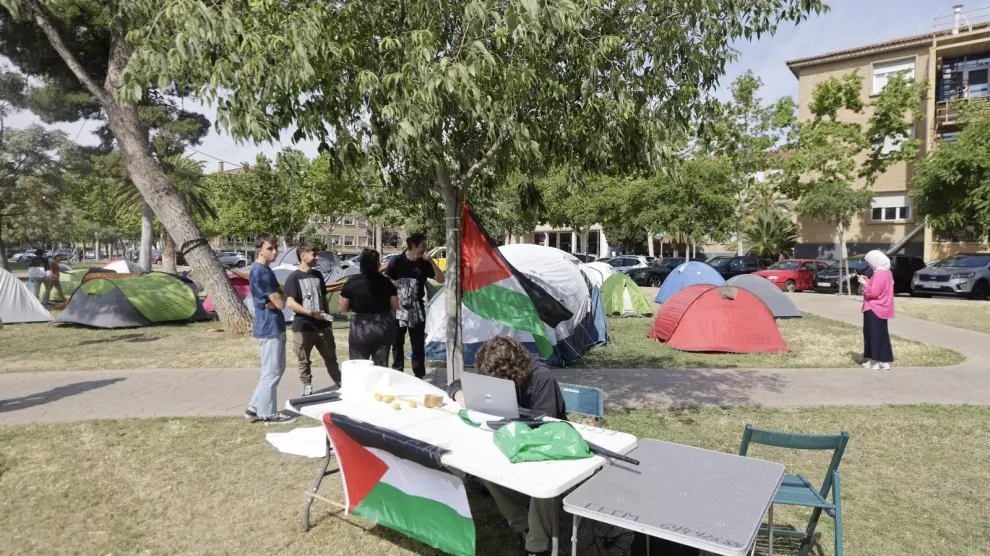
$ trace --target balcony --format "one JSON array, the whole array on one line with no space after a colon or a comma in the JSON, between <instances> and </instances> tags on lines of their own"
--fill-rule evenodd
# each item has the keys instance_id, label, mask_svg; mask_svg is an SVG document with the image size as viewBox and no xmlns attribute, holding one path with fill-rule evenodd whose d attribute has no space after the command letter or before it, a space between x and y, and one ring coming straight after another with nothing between
<instances>
[{"instance_id":1,"label":"balcony","mask_svg":"<svg viewBox=\"0 0 990 556\"><path fill-rule=\"evenodd\" d=\"M933 23L933 46L939 56L957 56L970 54L979 50L990 38L990 7L984 7L966 10L961 6L957 6L952 14L935 17Z\"/></svg>"},{"instance_id":2,"label":"balcony","mask_svg":"<svg viewBox=\"0 0 990 556\"><path fill-rule=\"evenodd\" d=\"M960 114L965 106L972 106L972 103L979 103L981 108L985 108L990 107L990 96L973 96L975 97L938 101L935 104L934 125L939 134L957 129L960 123Z\"/></svg>"}]
</instances>

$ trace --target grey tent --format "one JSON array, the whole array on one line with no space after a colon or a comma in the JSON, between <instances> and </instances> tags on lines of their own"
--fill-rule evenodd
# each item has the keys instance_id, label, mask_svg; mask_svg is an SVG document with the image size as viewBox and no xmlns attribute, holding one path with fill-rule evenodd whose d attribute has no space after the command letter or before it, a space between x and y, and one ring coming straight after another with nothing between
<instances>
[{"instance_id":1,"label":"grey tent","mask_svg":"<svg viewBox=\"0 0 990 556\"><path fill-rule=\"evenodd\" d=\"M745 289L756 296L768 307L775 318L799 318L803 316L790 299L775 285L765 278L749 274L743 274L734 277L727 281L725 285L739 287Z\"/></svg>"},{"instance_id":2,"label":"grey tent","mask_svg":"<svg viewBox=\"0 0 990 556\"><path fill-rule=\"evenodd\" d=\"M51 314L27 288L22 282L4 269L0 268L0 323L9 324L39 322L51 322L53 319Z\"/></svg>"}]
</instances>

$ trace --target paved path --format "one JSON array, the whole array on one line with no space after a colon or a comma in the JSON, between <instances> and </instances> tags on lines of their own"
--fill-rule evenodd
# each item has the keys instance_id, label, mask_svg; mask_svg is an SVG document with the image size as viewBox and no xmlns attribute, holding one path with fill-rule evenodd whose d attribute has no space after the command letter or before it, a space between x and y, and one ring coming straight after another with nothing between
<instances>
[{"instance_id":1,"label":"paved path","mask_svg":"<svg viewBox=\"0 0 990 556\"><path fill-rule=\"evenodd\" d=\"M938 368L898 368L885 372L844 369L705 370L657 369L607 370L565 369L556 371L561 381L597 386L605 390L608 407L683 407L705 405L729 406L758 404L769 407L793 407L827 405L876 405L896 403L925 403L990 405L990 372L985 368L990 359L990 336L908 317L898 317L891 322L891 332L903 337L944 346L964 353L968 359L961 365ZM256 383L258 369L188 369L184 370L76 371L0 374L0 424L10 424L143 417L240 415ZM828 295L798 294L791 296L801 310L853 324L861 323L857 301ZM299 384L290 368L280 388L280 401L299 394ZM326 386L330 382L323 370L314 370L316 388Z\"/></svg>"}]
</instances>

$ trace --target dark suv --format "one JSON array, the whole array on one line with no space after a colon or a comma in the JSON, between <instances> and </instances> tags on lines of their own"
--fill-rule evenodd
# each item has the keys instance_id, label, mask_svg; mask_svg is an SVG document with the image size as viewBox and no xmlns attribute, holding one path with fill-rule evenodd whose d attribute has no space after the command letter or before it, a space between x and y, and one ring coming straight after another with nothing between
<instances>
[{"instance_id":1,"label":"dark suv","mask_svg":"<svg viewBox=\"0 0 990 556\"><path fill-rule=\"evenodd\" d=\"M636 284L642 286L646 286L659 287L670 273L679 266L685 262L685 257L672 257L654 261L647 267L639 268L629 271L629 275ZM705 262L705 258L699 255L691 259L692 261Z\"/></svg>"},{"instance_id":2,"label":"dark suv","mask_svg":"<svg viewBox=\"0 0 990 556\"><path fill-rule=\"evenodd\" d=\"M726 280L738 275L751 273L769 268L773 263L768 259L755 256L719 256L705 261L712 267Z\"/></svg>"},{"instance_id":3,"label":"dark suv","mask_svg":"<svg viewBox=\"0 0 990 556\"><path fill-rule=\"evenodd\" d=\"M844 277L852 292L858 295L862 295L862 287L855 278L860 274L869 277L873 274L863 255L848 257L849 274L846 278L844 268L840 274L839 262L834 263L815 275L814 288L815 292L830 293L838 293L840 277ZM916 271L925 268L925 262L919 257L900 255L890 256L891 264L891 270L894 281L894 293L911 293L911 281Z\"/></svg>"}]
</instances>

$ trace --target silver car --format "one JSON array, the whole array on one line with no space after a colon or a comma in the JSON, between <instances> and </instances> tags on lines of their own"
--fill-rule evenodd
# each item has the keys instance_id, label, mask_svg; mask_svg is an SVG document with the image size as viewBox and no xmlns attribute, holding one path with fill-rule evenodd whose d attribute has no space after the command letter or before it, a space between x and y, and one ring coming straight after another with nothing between
<instances>
[{"instance_id":1,"label":"silver car","mask_svg":"<svg viewBox=\"0 0 990 556\"><path fill-rule=\"evenodd\" d=\"M247 257L243 253L233 252L222 252L218 254L218 261L225 266L242 268L248 265L249 261Z\"/></svg>"},{"instance_id":2,"label":"silver car","mask_svg":"<svg viewBox=\"0 0 990 556\"><path fill-rule=\"evenodd\" d=\"M946 258L931 266L918 271L913 275L911 292L913 296L926 297L932 295L944 295L964 297L983 300L990 299L990 253L960 253Z\"/></svg>"},{"instance_id":3,"label":"silver car","mask_svg":"<svg viewBox=\"0 0 990 556\"><path fill-rule=\"evenodd\" d=\"M608 260L608 263L614 268L616 272L627 274L632 270L647 267L650 263L650 258L645 256L637 255L621 255Z\"/></svg>"}]
</instances>

